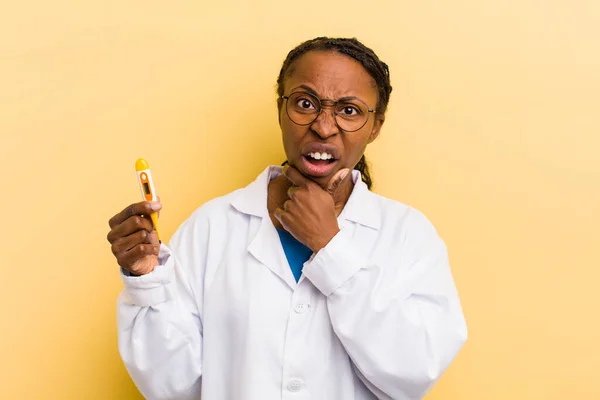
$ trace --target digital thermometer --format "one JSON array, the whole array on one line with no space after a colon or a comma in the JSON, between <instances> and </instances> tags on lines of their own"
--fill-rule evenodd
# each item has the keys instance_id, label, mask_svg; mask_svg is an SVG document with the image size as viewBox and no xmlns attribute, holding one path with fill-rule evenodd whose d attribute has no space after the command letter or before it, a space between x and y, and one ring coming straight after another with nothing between
<instances>
[{"instance_id":1,"label":"digital thermometer","mask_svg":"<svg viewBox=\"0 0 600 400\"><path fill-rule=\"evenodd\" d=\"M139 184L143 199L147 201L158 201L158 196L157 196L150 169L148 162L144 159L141 158L136 161L135 166ZM158 225L158 216L157 212L152 212L150 216L158 237L160 242L160 237Z\"/></svg>"}]
</instances>

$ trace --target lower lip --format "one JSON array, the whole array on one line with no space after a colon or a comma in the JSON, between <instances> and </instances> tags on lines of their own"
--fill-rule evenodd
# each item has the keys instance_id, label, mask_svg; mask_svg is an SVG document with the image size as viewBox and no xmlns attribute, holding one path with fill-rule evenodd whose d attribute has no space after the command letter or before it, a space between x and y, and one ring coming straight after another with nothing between
<instances>
[{"instance_id":1,"label":"lower lip","mask_svg":"<svg viewBox=\"0 0 600 400\"><path fill-rule=\"evenodd\" d=\"M337 160L325 164L316 162L311 158L305 156L301 156L301 162L302 168L307 175L315 177L324 177L330 175L333 171L337 162Z\"/></svg>"}]
</instances>

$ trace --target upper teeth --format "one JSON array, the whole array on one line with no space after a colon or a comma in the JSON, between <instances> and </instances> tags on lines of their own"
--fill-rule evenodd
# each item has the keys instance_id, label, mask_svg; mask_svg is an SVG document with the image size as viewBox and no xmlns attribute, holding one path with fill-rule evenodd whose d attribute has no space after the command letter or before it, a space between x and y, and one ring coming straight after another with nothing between
<instances>
[{"instance_id":1,"label":"upper teeth","mask_svg":"<svg viewBox=\"0 0 600 400\"><path fill-rule=\"evenodd\" d=\"M310 155L309 156L317 160L328 160L333 158L333 156L331 154L323 152L323 153L316 152L312 152L308 154Z\"/></svg>"}]
</instances>

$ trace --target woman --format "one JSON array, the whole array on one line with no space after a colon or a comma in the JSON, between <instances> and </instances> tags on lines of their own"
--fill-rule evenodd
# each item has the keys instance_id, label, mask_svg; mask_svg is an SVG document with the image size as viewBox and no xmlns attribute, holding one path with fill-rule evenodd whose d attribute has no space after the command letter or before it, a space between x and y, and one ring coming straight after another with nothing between
<instances>
[{"instance_id":1,"label":"woman","mask_svg":"<svg viewBox=\"0 0 600 400\"><path fill-rule=\"evenodd\" d=\"M334 399L421 399L452 361L466 339L466 325L448 264L445 246L430 223L418 211L370 192L371 179L363 156L366 146L379 136L391 89L387 65L356 39L315 38L298 46L287 55L278 80L279 119L287 161L284 168L270 166L251 185L201 206L175 233L168 247L159 243L148 214L161 208L159 203L144 202L130 205L110 220L109 242L123 272L124 289L118 301L119 348L126 367L142 394L149 399L199 399L217 400Z\"/></svg>"}]
</instances>

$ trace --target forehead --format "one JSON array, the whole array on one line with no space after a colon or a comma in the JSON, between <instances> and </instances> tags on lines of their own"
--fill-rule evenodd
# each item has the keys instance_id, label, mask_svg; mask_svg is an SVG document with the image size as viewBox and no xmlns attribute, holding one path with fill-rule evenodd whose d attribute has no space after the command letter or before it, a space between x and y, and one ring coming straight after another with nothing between
<instances>
[{"instance_id":1,"label":"forehead","mask_svg":"<svg viewBox=\"0 0 600 400\"><path fill-rule=\"evenodd\" d=\"M285 81L285 92L289 93L301 85L310 86L321 98L338 99L344 97L352 96L360 98L367 102L370 106L374 106L377 100L377 92L375 83L373 79L360 63L351 57L334 52L318 51L309 51L297 59L292 65Z\"/></svg>"}]
</instances>

